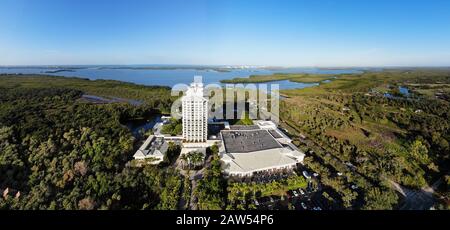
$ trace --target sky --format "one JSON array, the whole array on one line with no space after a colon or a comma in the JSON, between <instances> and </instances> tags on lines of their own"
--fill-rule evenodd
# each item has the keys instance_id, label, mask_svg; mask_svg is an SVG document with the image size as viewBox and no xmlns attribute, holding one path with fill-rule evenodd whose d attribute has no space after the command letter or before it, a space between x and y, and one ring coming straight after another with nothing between
<instances>
[{"instance_id":1,"label":"sky","mask_svg":"<svg viewBox=\"0 0 450 230\"><path fill-rule=\"evenodd\" d=\"M450 66L450 0L311 0L307 1L271 0L144 0L0 0L0 65L36 65L167 64L202 65L238 65L344 67L351 66Z\"/></svg>"}]
</instances>

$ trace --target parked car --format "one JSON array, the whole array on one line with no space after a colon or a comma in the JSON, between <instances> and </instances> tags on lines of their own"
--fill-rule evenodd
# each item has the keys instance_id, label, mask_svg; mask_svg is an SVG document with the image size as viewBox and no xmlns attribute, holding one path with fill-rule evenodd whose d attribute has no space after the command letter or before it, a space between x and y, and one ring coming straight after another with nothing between
<instances>
[{"instance_id":1,"label":"parked car","mask_svg":"<svg viewBox=\"0 0 450 230\"><path fill-rule=\"evenodd\" d=\"M301 195L305 195L305 192L301 189L299 189L299 191Z\"/></svg>"},{"instance_id":2,"label":"parked car","mask_svg":"<svg viewBox=\"0 0 450 230\"><path fill-rule=\"evenodd\" d=\"M304 210L307 210L307 207L305 203L301 202L301 205Z\"/></svg>"},{"instance_id":3,"label":"parked car","mask_svg":"<svg viewBox=\"0 0 450 230\"><path fill-rule=\"evenodd\" d=\"M292 191L294 196L297 197L298 197L298 193L294 190L295 191Z\"/></svg>"},{"instance_id":4,"label":"parked car","mask_svg":"<svg viewBox=\"0 0 450 230\"><path fill-rule=\"evenodd\" d=\"M303 173L302 171L303 175L306 179L310 179L311 177L307 171L303 171Z\"/></svg>"},{"instance_id":5,"label":"parked car","mask_svg":"<svg viewBox=\"0 0 450 230\"><path fill-rule=\"evenodd\" d=\"M275 202L273 198L274 197L269 197L271 203L274 203Z\"/></svg>"}]
</instances>

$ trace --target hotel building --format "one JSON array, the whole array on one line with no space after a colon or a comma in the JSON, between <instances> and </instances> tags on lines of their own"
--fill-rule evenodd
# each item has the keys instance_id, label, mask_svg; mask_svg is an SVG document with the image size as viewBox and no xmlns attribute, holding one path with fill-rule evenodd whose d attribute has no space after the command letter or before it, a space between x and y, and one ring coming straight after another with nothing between
<instances>
[{"instance_id":1,"label":"hotel building","mask_svg":"<svg viewBox=\"0 0 450 230\"><path fill-rule=\"evenodd\" d=\"M182 118L183 134L183 138L185 142L190 142L201 143L207 141L208 121L208 100L204 96L204 92L203 83L198 79L202 78L195 78L195 80L190 86L182 98Z\"/></svg>"}]
</instances>

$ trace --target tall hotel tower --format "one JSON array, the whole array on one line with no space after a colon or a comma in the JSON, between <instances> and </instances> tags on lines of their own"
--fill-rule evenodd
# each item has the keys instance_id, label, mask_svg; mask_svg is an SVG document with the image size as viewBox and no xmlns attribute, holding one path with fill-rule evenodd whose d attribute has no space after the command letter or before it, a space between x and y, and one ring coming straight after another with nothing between
<instances>
[{"instance_id":1,"label":"tall hotel tower","mask_svg":"<svg viewBox=\"0 0 450 230\"><path fill-rule=\"evenodd\" d=\"M204 90L202 81L201 77L196 76L188 89L182 99L182 116L183 134L183 138L185 142L194 142L198 143L207 141L207 133L208 111L208 100L204 96Z\"/></svg>"}]
</instances>

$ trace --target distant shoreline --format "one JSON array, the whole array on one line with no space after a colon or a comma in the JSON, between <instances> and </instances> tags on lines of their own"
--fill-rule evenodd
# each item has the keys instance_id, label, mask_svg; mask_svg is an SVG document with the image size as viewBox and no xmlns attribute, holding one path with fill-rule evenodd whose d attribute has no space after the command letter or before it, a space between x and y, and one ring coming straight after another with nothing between
<instances>
[{"instance_id":1,"label":"distant shoreline","mask_svg":"<svg viewBox=\"0 0 450 230\"><path fill-rule=\"evenodd\" d=\"M320 83L324 81L330 81L334 79L341 74L306 74L298 73L288 74L280 73L276 73L271 75L252 75L247 78L237 78L221 80L221 83L234 83L232 84L240 83L265 83L277 81L288 80L291 82L300 83Z\"/></svg>"}]
</instances>

